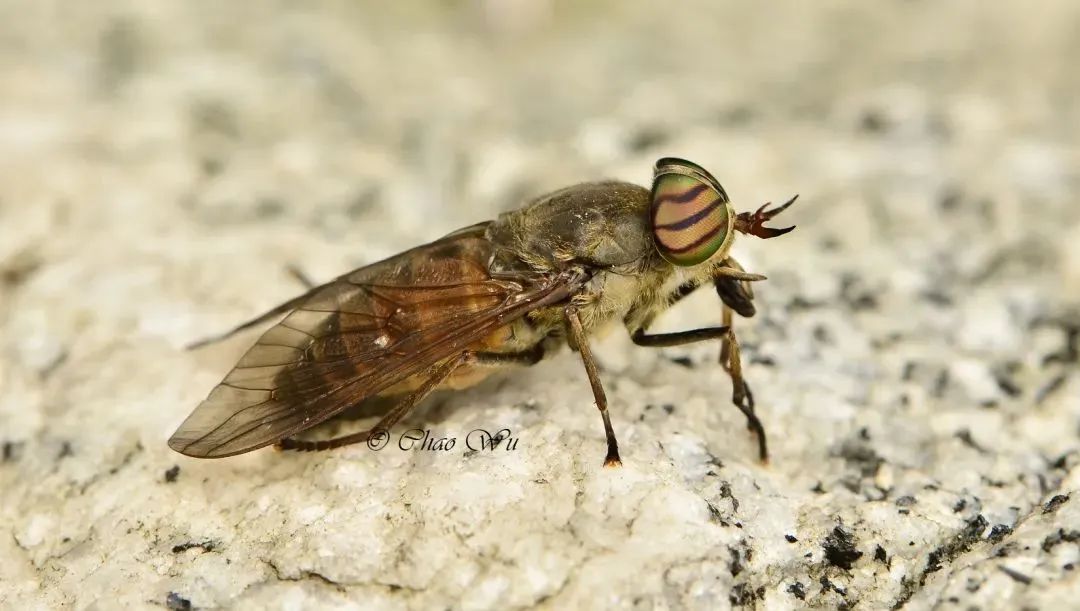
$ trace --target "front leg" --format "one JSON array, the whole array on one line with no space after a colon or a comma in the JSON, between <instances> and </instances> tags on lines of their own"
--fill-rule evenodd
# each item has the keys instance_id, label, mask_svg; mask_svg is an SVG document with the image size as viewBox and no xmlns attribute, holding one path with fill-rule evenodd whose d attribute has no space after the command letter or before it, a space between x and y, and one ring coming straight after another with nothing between
<instances>
[{"instance_id":1,"label":"front leg","mask_svg":"<svg viewBox=\"0 0 1080 611\"><path fill-rule=\"evenodd\" d=\"M653 321L651 315L644 318L644 325L634 330L630 325L631 315L626 320L632 341L637 345L648 347L669 347L717 339L721 340L721 364L732 380L733 392L732 401L747 419L747 426L755 435L758 441L759 457L762 462L768 462L767 437L763 425L755 413L753 395L742 374L740 346L732 328L733 311L725 296L737 296L739 301L749 305L751 316L753 312L752 297L748 284L744 290L742 284L759 276L745 273L734 259L728 259L722 267L718 268L713 280L724 303L723 316L723 326L709 327L678 332L653 334L646 333L646 328ZM688 284L678 288L667 300L671 305L689 294L699 286ZM726 294L721 292L721 286L725 286ZM745 311L745 305L740 311Z\"/></svg>"},{"instance_id":2,"label":"front leg","mask_svg":"<svg viewBox=\"0 0 1080 611\"><path fill-rule=\"evenodd\" d=\"M670 347L710 340L726 338L730 333L730 327L726 326L709 327L677 332L653 334L649 334L643 329L639 329L631 333L631 339L637 345L647 347Z\"/></svg>"},{"instance_id":3,"label":"front leg","mask_svg":"<svg viewBox=\"0 0 1080 611\"><path fill-rule=\"evenodd\" d=\"M754 295L752 285L744 278L740 278L734 275L725 273L726 274L714 274L713 281L716 292L725 305L743 317L749 318L754 316L756 312L753 302ZM725 267L732 270L745 273L741 265L733 258L729 257L725 262Z\"/></svg>"},{"instance_id":4,"label":"front leg","mask_svg":"<svg viewBox=\"0 0 1080 611\"><path fill-rule=\"evenodd\" d=\"M723 338L720 355L720 363L733 379L733 401L742 409L754 411L753 394L742 376L740 347L733 330L733 312L747 318L755 315L756 311L753 302L753 289L750 283L727 274L716 274L713 279L715 291L723 303L723 324L731 330L727 337ZM742 273L744 268L733 258L729 257L724 266Z\"/></svg>"},{"instance_id":5,"label":"front leg","mask_svg":"<svg viewBox=\"0 0 1080 611\"><path fill-rule=\"evenodd\" d=\"M732 379L733 391L733 402L747 419L747 426L757 437L759 449L759 457L762 462L768 462L767 438L763 425L754 410L753 396L742 375L740 350L738 342L730 326L719 326L678 332L658 334L646 334L643 329L639 329L631 334L632 341L639 346L660 347L683 345L696 342L717 339L722 339L721 356L721 363ZM730 309L725 307L725 322L730 322Z\"/></svg>"}]
</instances>

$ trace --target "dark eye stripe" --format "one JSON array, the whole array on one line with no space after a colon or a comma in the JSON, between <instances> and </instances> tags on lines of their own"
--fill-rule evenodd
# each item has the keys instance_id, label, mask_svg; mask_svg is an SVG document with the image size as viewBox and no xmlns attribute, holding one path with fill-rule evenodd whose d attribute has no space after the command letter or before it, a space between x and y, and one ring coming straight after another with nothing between
<instances>
[{"instance_id":1,"label":"dark eye stripe","mask_svg":"<svg viewBox=\"0 0 1080 611\"><path fill-rule=\"evenodd\" d=\"M714 238L721 230L726 228L721 226L717 226L690 244L682 247L676 247L665 245L665 249L669 252L674 254L685 253L699 247L706 242Z\"/></svg>"},{"instance_id":2,"label":"dark eye stripe","mask_svg":"<svg viewBox=\"0 0 1080 611\"><path fill-rule=\"evenodd\" d=\"M669 202L674 203L687 203L693 201L709 187L704 184L699 184L682 193L677 193L667 194L657 197L652 204L656 206Z\"/></svg>"},{"instance_id":3,"label":"dark eye stripe","mask_svg":"<svg viewBox=\"0 0 1080 611\"><path fill-rule=\"evenodd\" d=\"M696 213L678 221L664 224L656 225L654 229L661 230L680 230L688 228L696 224L705 218L721 205L722 201L719 198L714 200Z\"/></svg>"}]
</instances>

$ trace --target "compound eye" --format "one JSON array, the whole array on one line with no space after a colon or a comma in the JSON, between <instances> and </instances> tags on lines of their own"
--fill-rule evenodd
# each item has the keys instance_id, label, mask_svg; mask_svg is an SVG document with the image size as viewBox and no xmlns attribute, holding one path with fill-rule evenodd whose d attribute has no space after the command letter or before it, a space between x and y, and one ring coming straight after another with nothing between
<instances>
[{"instance_id":1,"label":"compound eye","mask_svg":"<svg viewBox=\"0 0 1080 611\"><path fill-rule=\"evenodd\" d=\"M707 172L695 164L681 159L665 158L657 163L652 191L651 214L653 237L658 252L670 263L680 266L696 265L708 259L720 249L731 238L734 218L727 196L717 181Z\"/></svg>"}]
</instances>

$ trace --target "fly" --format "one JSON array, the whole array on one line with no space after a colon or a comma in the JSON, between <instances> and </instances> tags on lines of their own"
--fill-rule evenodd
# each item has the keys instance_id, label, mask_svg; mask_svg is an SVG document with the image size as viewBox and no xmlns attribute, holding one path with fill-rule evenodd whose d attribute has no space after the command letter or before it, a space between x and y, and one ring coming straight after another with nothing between
<instances>
[{"instance_id":1,"label":"fly","mask_svg":"<svg viewBox=\"0 0 1080 611\"><path fill-rule=\"evenodd\" d=\"M729 253L737 232L772 239L795 228L769 228L763 224L790 206L795 198L778 207L736 214L724 189L706 169L680 158L658 160L651 190L630 183L609 181L579 184L546 194L494 220L463 228L440 239L354 271L313 289L218 337L195 345L216 341L280 315L285 317L264 333L169 439L170 448L192 457L219 458L247 452L272 444L283 450L313 451L333 449L388 434L392 427L433 390L467 387L499 368L534 364L566 343L580 354L604 427L607 444L605 465L618 466L622 462L604 391L588 342L589 335L609 323L622 322L636 345L660 348L718 339L721 364L733 382L733 401L757 438L759 459L768 460L766 432L754 409L754 398L742 374L739 344L733 329L733 313L747 318L755 314L751 284L766 277L745 271ZM705 284L712 284L722 303L722 325L669 333L647 333L656 316ZM372 400L391 400L394 405L371 429L327 440L299 440L295 436L351 407Z\"/></svg>"}]
</instances>

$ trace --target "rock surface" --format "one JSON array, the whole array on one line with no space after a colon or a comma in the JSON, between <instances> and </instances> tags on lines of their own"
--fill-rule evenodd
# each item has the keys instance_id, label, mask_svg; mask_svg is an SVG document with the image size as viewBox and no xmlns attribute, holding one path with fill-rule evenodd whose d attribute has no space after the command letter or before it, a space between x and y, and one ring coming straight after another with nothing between
<instances>
[{"instance_id":1,"label":"rock surface","mask_svg":"<svg viewBox=\"0 0 1080 611\"><path fill-rule=\"evenodd\" d=\"M1080 4L1066 0L1030 3L820 2L752 9L739 3L555 3L541 0L377 3L140 2L0 4L0 608L516 608L539 604L547 608L1066 608L1080 597L1080 94ZM168 436L255 337L250 334L191 353L182 346L258 313L300 291L289 265L321 280L512 207L529 195L603 175L647 183L652 162L665 154L691 158L713 171L743 210L799 192L794 233L769 243L742 238L735 250L748 269L770 276L758 289L759 316L740 324L748 370L772 443L772 464L759 465L712 345L645 351L616 332L596 344L626 465L604 470L602 430L578 359L565 352L533 368L437 401L402 425L459 440L451 452L346 449L312 456L258 452L213 462L184 458L164 445ZM719 322L716 298L703 290L660 321L671 330ZM468 431L508 427L519 441L515 451L465 452Z\"/></svg>"}]
</instances>

